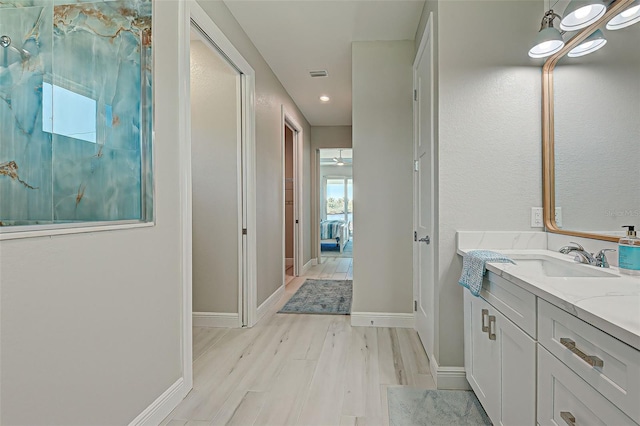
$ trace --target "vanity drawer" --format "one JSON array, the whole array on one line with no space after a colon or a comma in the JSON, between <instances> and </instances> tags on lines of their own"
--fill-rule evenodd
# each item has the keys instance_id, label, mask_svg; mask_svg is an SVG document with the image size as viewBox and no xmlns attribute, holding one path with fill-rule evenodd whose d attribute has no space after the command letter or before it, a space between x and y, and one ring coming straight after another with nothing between
<instances>
[{"instance_id":1,"label":"vanity drawer","mask_svg":"<svg viewBox=\"0 0 640 426\"><path fill-rule=\"evenodd\" d=\"M513 322L530 336L536 340L536 297L531 293L506 280L492 272L488 271L481 290L480 296L488 302Z\"/></svg>"},{"instance_id":2,"label":"vanity drawer","mask_svg":"<svg viewBox=\"0 0 640 426\"><path fill-rule=\"evenodd\" d=\"M640 423L640 351L625 344L606 333L543 300L538 300L538 341L542 345L578 375L635 421Z\"/></svg>"},{"instance_id":3,"label":"vanity drawer","mask_svg":"<svg viewBox=\"0 0 640 426\"><path fill-rule=\"evenodd\" d=\"M578 425L582 426L591 425L616 426L637 425L634 421L556 358L543 347L538 344L538 398L537 419L539 426L554 425L571 426Z\"/></svg>"}]
</instances>

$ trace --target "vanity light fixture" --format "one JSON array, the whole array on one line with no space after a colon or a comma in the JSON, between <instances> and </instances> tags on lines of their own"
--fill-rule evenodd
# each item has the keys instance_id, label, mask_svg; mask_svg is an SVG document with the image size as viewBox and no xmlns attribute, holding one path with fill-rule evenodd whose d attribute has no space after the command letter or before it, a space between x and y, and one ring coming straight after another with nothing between
<instances>
[{"instance_id":1,"label":"vanity light fixture","mask_svg":"<svg viewBox=\"0 0 640 426\"><path fill-rule=\"evenodd\" d=\"M551 55L561 50L565 44L560 31L553 26L553 22L555 18L563 18L552 10L548 10L542 18L541 25L539 32L535 39L533 47L529 51L529 56L533 58L543 58Z\"/></svg>"},{"instance_id":2,"label":"vanity light fixture","mask_svg":"<svg viewBox=\"0 0 640 426\"><path fill-rule=\"evenodd\" d=\"M606 29L611 30L618 30L627 27L636 23L640 22L640 0L635 0L630 6L619 14L612 18L606 25Z\"/></svg>"},{"instance_id":3,"label":"vanity light fixture","mask_svg":"<svg viewBox=\"0 0 640 426\"><path fill-rule=\"evenodd\" d=\"M608 42L599 28L588 37L580 44L570 51L567 56L570 57L578 57L586 55L592 53L601 48Z\"/></svg>"},{"instance_id":4,"label":"vanity light fixture","mask_svg":"<svg viewBox=\"0 0 640 426\"><path fill-rule=\"evenodd\" d=\"M330 101L330 97L326 95L321 95L323 96L319 96L321 97L319 98L321 102L325 102L325 103Z\"/></svg>"},{"instance_id":5,"label":"vanity light fixture","mask_svg":"<svg viewBox=\"0 0 640 426\"><path fill-rule=\"evenodd\" d=\"M606 13L607 7L602 0L571 0L564 12L564 17L561 19L560 28L565 31L575 31L586 27L597 21L599 19Z\"/></svg>"}]
</instances>

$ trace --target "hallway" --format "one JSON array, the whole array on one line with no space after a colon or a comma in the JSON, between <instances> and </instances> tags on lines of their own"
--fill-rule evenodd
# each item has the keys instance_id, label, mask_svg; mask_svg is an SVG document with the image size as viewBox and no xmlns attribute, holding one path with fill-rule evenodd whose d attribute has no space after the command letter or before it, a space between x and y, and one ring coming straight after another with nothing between
<instances>
[{"instance_id":1,"label":"hallway","mask_svg":"<svg viewBox=\"0 0 640 426\"><path fill-rule=\"evenodd\" d=\"M429 364L415 331L410 329L351 327L349 316L281 314L276 313L302 284L305 278L351 279L350 259L328 258L326 262L312 267L306 276L292 279L286 287L286 292L275 308L252 329L236 329L194 328L194 386L191 392L162 424L172 426L222 424L251 425L346 425L361 424L388 425L387 390L389 386L405 385L423 388L435 388L429 369Z\"/></svg>"}]
</instances>

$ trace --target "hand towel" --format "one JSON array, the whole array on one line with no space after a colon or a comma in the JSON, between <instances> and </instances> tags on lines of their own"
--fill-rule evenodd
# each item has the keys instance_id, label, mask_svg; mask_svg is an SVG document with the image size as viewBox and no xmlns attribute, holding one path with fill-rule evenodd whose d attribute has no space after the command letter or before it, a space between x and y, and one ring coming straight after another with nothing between
<instances>
[{"instance_id":1,"label":"hand towel","mask_svg":"<svg viewBox=\"0 0 640 426\"><path fill-rule=\"evenodd\" d=\"M469 252L464 256L462 273L459 282L459 284L469 289L474 296L479 296L482 286L483 277L486 271L486 262L507 263L514 263L513 260L499 253L487 250L474 250Z\"/></svg>"}]
</instances>

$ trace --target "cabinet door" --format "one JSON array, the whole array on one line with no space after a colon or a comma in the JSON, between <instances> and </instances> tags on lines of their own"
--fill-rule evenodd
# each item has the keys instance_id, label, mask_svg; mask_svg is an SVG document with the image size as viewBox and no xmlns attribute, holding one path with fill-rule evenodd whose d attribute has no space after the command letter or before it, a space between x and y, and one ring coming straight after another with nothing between
<instances>
[{"instance_id":1,"label":"cabinet door","mask_svg":"<svg viewBox=\"0 0 640 426\"><path fill-rule=\"evenodd\" d=\"M538 423L542 426L565 426L572 425L595 426L610 426L637 425L633 421L608 400L542 346L538 344Z\"/></svg>"},{"instance_id":2,"label":"cabinet door","mask_svg":"<svg viewBox=\"0 0 640 426\"><path fill-rule=\"evenodd\" d=\"M499 418L500 406L499 352L499 348L495 341L490 340L488 332L483 331L483 326L489 326L489 311L492 309L488 303L481 298L472 296L469 292L465 292L465 305L466 315L465 331L467 347L465 349L465 367L468 381L491 420Z\"/></svg>"},{"instance_id":3,"label":"cabinet door","mask_svg":"<svg viewBox=\"0 0 640 426\"><path fill-rule=\"evenodd\" d=\"M491 420L497 425L536 425L536 343L523 331L483 299L474 297L465 291L464 301L465 305L465 367L468 381ZM483 332L483 325L490 328Z\"/></svg>"},{"instance_id":4,"label":"cabinet door","mask_svg":"<svg viewBox=\"0 0 640 426\"><path fill-rule=\"evenodd\" d=\"M491 315L495 316L495 324L490 325L490 333L495 329L496 339L493 343L499 347L500 407L500 418L492 421L502 425L536 425L536 343L523 331L499 312L492 309Z\"/></svg>"}]
</instances>

